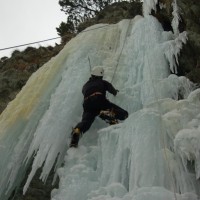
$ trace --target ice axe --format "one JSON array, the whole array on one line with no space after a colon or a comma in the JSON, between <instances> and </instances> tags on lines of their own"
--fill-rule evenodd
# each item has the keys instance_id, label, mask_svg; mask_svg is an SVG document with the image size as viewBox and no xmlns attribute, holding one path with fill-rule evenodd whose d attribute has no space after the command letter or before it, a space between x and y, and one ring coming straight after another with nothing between
<instances>
[{"instance_id":1,"label":"ice axe","mask_svg":"<svg viewBox=\"0 0 200 200\"><path fill-rule=\"evenodd\" d=\"M88 55L89 66L90 68L90 74L92 69L90 59Z\"/></svg>"}]
</instances>

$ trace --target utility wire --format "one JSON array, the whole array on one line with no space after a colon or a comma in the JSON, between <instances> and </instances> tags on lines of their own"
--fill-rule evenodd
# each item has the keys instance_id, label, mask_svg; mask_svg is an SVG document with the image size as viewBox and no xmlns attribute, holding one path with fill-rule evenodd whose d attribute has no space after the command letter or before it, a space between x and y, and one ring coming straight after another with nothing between
<instances>
[{"instance_id":1,"label":"utility wire","mask_svg":"<svg viewBox=\"0 0 200 200\"><path fill-rule=\"evenodd\" d=\"M57 39L62 38L61 36L53 38L52 38L39 41L29 43L13 46L0 49L0 51L2 51L15 48L29 45L34 44L35 44L48 41ZM110 26L110 24L108 24L100 27L99 27L87 30L80 32L80 33L92 31L94 30L103 28L107 26ZM111 25L115 25L113 24L111 24ZM67 35L62 36L64 37L65 36Z\"/></svg>"},{"instance_id":2,"label":"utility wire","mask_svg":"<svg viewBox=\"0 0 200 200\"><path fill-rule=\"evenodd\" d=\"M43 42L57 39L62 38L60 37L54 37L56 38L52 38L44 40L33 42L19 45L5 48L0 49L0 51L1 51L14 48L19 47L26 46L32 44L40 43Z\"/></svg>"}]
</instances>

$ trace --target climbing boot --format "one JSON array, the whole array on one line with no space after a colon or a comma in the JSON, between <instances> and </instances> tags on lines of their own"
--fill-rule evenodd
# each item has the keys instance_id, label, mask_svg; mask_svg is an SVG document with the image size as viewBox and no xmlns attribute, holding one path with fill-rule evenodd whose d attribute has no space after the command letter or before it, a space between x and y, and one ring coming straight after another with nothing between
<instances>
[{"instance_id":1,"label":"climbing boot","mask_svg":"<svg viewBox=\"0 0 200 200\"><path fill-rule=\"evenodd\" d=\"M110 125L114 125L119 123L120 122L116 119L112 119L114 120L111 120L108 122Z\"/></svg>"},{"instance_id":2,"label":"climbing boot","mask_svg":"<svg viewBox=\"0 0 200 200\"><path fill-rule=\"evenodd\" d=\"M80 129L78 128L74 128L71 134L72 138L71 137L70 147L75 147L75 149L78 145L79 140L81 133Z\"/></svg>"},{"instance_id":3,"label":"climbing boot","mask_svg":"<svg viewBox=\"0 0 200 200\"><path fill-rule=\"evenodd\" d=\"M111 125L117 124L118 122L117 118L116 120L115 118L115 114L113 110L103 110L101 111L100 112L99 117Z\"/></svg>"},{"instance_id":4,"label":"climbing boot","mask_svg":"<svg viewBox=\"0 0 200 200\"><path fill-rule=\"evenodd\" d=\"M112 111L108 110L101 110L99 116L99 117L107 119L114 119L115 115L116 114Z\"/></svg>"}]
</instances>

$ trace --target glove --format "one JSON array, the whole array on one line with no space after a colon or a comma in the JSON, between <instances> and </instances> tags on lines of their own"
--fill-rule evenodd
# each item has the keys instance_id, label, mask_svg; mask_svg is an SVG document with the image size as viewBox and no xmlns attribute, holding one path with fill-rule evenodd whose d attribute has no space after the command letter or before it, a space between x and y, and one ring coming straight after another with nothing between
<instances>
[{"instance_id":1,"label":"glove","mask_svg":"<svg viewBox=\"0 0 200 200\"><path fill-rule=\"evenodd\" d=\"M115 92L114 96L116 96L119 91L120 90L115 90Z\"/></svg>"}]
</instances>

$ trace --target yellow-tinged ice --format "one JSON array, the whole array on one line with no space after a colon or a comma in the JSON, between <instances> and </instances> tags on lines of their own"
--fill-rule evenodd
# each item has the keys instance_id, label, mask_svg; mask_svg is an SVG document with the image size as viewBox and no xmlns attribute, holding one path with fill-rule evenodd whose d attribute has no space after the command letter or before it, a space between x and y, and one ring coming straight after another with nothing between
<instances>
[{"instance_id":1,"label":"yellow-tinged ice","mask_svg":"<svg viewBox=\"0 0 200 200\"><path fill-rule=\"evenodd\" d=\"M53 58L31 76L26 84L18 94L14 100L9 103L7 107L4 111L0 116L0 136L5 133L8 128L14 127L15 124L20 121L24 121L29 120L29 118L34 110L37 106L38 105L41 98L45 93L45 91L47 87L53 80L56 75L60 69L62 65L61 62L63 62L65 57L62 53L57 56Z\"/></svg>"}]
</instances>

